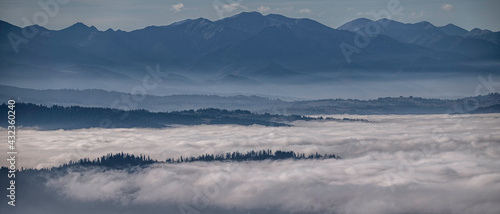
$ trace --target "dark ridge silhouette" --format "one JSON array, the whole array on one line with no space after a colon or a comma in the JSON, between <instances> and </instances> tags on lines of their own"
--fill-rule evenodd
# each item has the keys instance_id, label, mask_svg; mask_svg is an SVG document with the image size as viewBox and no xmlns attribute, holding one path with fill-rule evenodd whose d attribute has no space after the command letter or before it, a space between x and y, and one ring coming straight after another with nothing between
<instances>
[{"instance_id":1,"label":"dark ridge silhouette","mask_svg":"<svg viewBox=\"0 0 500 214\"><path fill-rule=\"evenodd\" d=\"M377 99L364 100L356 99L332 99L289 101L256 96L235 96L195 95L147 96L131 110L142 109L152 112L167 112L209 108L233 110L242 109L248 110L254 113L286 114L307 115L330 114L429 114L456 113L474 113L475 108L488 107L500 103L500 93L490 93L489 94L455 99L422 98L412 96L402 97L381 97ZM67 107L71 106L113 108L113 100L118 100L122 97L131 97L131 94L93 89L85 90L64 89L52 90L37 90L0 85L0 100L6 101L13 98L19 103L31 103L49 106L55 105Z\"/></svg>"},{"instance_id":2,"label":"dark ridge silhouette","mask_svg":"<svg viewBox=\"0 0 500 214\"><path fill-rule=\"evenodd\" d=\"M19 27L0 20L1 34L0 46L5 47L0 54L0 64L10 66L2 71L15 71L16 75L5 76L4 78L16 78L23 77L44 85L53 84L39 81L40 77L58 78L72 81L64 82L70 84L90 84L92 80L82 83L81 79L100 80L108 82L142 80L143 76L134 71L138 67L143 68L151 62L163 62L165 71L172 72L181 70L183 74L196 75L209 75L214 79L219 73L237 70L246 71L246 79L258 75L261 68L272 62L296 73L302 73L302 80L311 77L315 77L314 73L343 69L356 70L360 68L371 71L384 72L393 72L404 66L407 71L417 73L425 71L441 71L464 67L477 70L466 61L479 62L486 59L498 59L500 51L498 44L499 33L477 29L460 36L449 36L437 27L427 22L407 24L391 20L379 20L372 23L391 22L381 32L382 36L373 36L369 46L365 47L363 53L354 57L352 63L347 62L339 45L346 43L353 45L356 29L363 28L370 20L353 20L336 30L311 19L295 19L276 14L265 15L245 12L218 21L210 21L204 18L183 20L166 26L152 26L128 32L120 31L101 31L93 27L78 23L62 30L52 30L35 26L39 35L50 34L51 36L41 36L25 44L19 45L17 49L11 48L10 40L6 38L9 33L20 35L31 27ZM282 76L281 80L294 82L295 78ZM43 61L35 53L44 52ZM180 84L187 82L183 79L173 83ZM453 72L457 73L464 72L463 68ZM237 84L240 80L227 82ZM274 72L271 76L280 75ZM35 58L37 65L33 65ZM62 66L65 70L60 72Z\"/></svg>"},{"instance_id":3,"label":"dark ridge silhouette","mask_svg":"<svg viewBox=\"0 0 500 214\"><path fill-rule=\"evenodd\" d=\"M261 114L253 113L247 110L227 110L211 108L168 112L150 112L146 110L133 110L127 111L109 108L73 106L67 107L54 105L50 107L36 104L27 103L16 103L15 107L17 112L22 112L22 116L17 117L16 125L26 127L36 127L43 130L91 128L95 127L104 128L162 128L175 125L197 125L206 124L210 125L223 124L231 124L248 126L250 125L277 126L290 126L289 122L300 120L310 121L313 120L337 120L368 121L363 120L353 119L318 118L296 115ZM0 110L7 113L8 107L5 103L0 105ZM0 125L6 127L7 123Z\"/></svg>"},{"instance_id":4,"label":"dark ridge silhouette","mask_svg":"<svg viewBox=\"0 0 500 214\"><path fill-rule=\"evenodd\" d=\"M273 152L272 150L262 150L256 151L252 150L245 153L235 152L230 152L223 154L204 154L196 156L173 158L168 158L164 161L160 161L153 159L149 156L143 155L135 155L123 152L114 154L110 153L94 159L84 158L77 161L69 161L68 163L55 167L39 169L27 168L23 168L19 171L57 171L74 167L90 167L95 166L113 169L130 169L133 167L145 167L151 164L158 163L177 164L181 163L202 162L229 162L233 161L238 162L246 161L281 160L301 160L324 159L341 159L341 157L333 154L326 154L312 153L308 155L304 153L297 153L293 151L287 151L277 150ZM2 170L8 171L8 168L2 166Z\"/></svg>"},{"instance_id":5,"label":"dark ridge silhouette","mask_svg":"<svg viewBox=\"0 0 500 214\"><path fill-rule=\"evenodd\" d=\"M59 167L80 166L100 166L116 168L120 168L136 166L147 165L158 162L157 160L153 160L148 156L143 155L135 156L136 155L120 152L122 153L111 154L111 153L101 157L91 160L88 158L84 158L77 161L71 161L67 164L63 165Z\"/></svg>"},{"instance_id":6,"label":"dark ridge silhouette","mask_svg":"<svg viewBox=\"0 0 500 214\"><path fill-rule=\"evenodd\" d=\"M272 160L280 160L291 159L295 160L308 159L340 159L340 157L333 154L324 154L324 155L317 153L306 155L303 153L296 153L292 151L284 151L278 150L273 153L272 150L265 150L255 151L253 150L246 153L235 152L215 155L209 154L200 155L196 157L192 156L183 158L182 156L177 159L173 159L169 158L165 160L168 163L199 162L200 161L206 162L219 161L249 161Z\"/></svg>"}]
</instances>

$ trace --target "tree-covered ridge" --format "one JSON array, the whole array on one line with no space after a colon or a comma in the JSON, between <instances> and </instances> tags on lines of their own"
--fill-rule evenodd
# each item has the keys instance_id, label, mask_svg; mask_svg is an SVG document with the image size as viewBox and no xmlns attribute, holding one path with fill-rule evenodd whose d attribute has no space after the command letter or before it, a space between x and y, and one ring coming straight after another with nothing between
<instances>
[{"instance_id":1,"label":"tree-covered ridge","mask_svg":"<svg viewBox=\"0 0 500 214\"><path fill-rule=\"evenodd\" d=\"M152 159L148 156L142 155L134 156L136 155L121 152L121 153L112 154L112 153L102 156L92 160L88 158L84 158L77 161L71 161L67 164L61 166L59 167L82 166L100 166L117 168L134 166L147 165L159 162L156 160Z\"/></svg>"},{"instance_id":2,"label":"tree-covered ridge","mask_svg":"<svg viewBox=\"0 0 500 214\"><path fill-rule=\"evenodd\" d=\"M170 158L165 161L168 163L172 163L195 162L202 161L206 162L217 161L248 161L271 160L279 160L292 159L296 160L305 159L340 159L340 157L333 154L324 154L314 153L307 155L304 153L296 153L292 151L284 151L278 150L274 152L271 150L264 150L256 151L252 150L245 153L235 152L215 155L213 154L206 154L197 156L185 157L181 157L177 159L172 159Z\"/></svg>"},{"instance_id":3,"label":"tree-covered ridge","mask_svg":"<svg viewBox=\"0 0 500 214\"><path fill-rule=\"evenodd\" d=\"M144 166L155 163L166 163L171 164L195 162L221 162L223 161L228 162L235 161L239 162L244 161L282 160L298 160L321 159L340 159L339 156L332 154L326 154L312 153L307 155L304 153L297 153L293 151L287 151L277 150L273 152L272 150L264 150L256 151L252 150L245 153L235 152L230 152L223 154L204 154L196 156L173 158L168 158L164 161L159 161L144 155L136 155L125 153L108 154L95 159L84 158L77 161L71 161L68 163L55 168L65 168L77 166L97 166L113 168L124 168L136 166Z\"/></svg>"},{"instance_id":4,"label":"tree-covered ridge","mask_svg":"<svg viewBox=\"0 0 500 214\"><path fill-rule=\"evenodd\" d=\"M387 97L367 100L353 99L332 99L289 101L252 96L182 95L157 96L153 95L145 96L144 100L139 103L134 103L129 108L134 109L143 109L154 112L164 112L179 111L190 109L212 108L233 110L244 109L257 113L280 113L306 115L331 114L410 114L478 113L474 109L483 112L500 112L498 108L491 108L494 105L500 104L500 93L491 93L490 94L456 99L446 99L424 98L411 96L405 97ZM0 98L4 100L15 98L17 102L42 104L48 106L54 105L71 106L101 107L106 108L113 107L113 101L119 100L123 97L131 97L131 94L93 89L82 90L68 89L46 90L37 90L0 85ZM485 111L484 107L489 109Z\"/></svg>"},{"instance_id":5,"label":"tree-covered ridge","mask_svg":"<svg viewBox=\"0 0 500 214\"><path fill-rule=\"evenodd\" d=\"M341 120L332 118L316 118L297 115L258 114L245 110L224 110L212 108L169 112L150 112L146 110L132 110L128 111L109 108L72 106L66 107L54 105L50 107L36 104L26 103L16 103L15 109L18 114L16 122L16 125L20 127L36 127L47 130L56 129L73 129L98 127L103 128L161 128L176 125L226 124L245 125L286 126L291 122L299 120ZM1 104L0 109L3 112L8 112L7 104ZM1 123L4 128L6 123Z\"/></svg>"}]
</instances>

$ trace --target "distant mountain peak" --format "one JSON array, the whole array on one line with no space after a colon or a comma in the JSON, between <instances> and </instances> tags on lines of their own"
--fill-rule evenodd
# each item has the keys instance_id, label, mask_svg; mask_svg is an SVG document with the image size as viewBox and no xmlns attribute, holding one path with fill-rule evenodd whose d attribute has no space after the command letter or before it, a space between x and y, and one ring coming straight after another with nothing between
<instances>
[{"instance_id":1,"label":"distant mountain peak","mask_svg":"<svg viewBox=\"0 0 500 214\"><path fill-rule=\"evenodd\" d=\"M87 28L90 27L81 22L76 22L76 23L70 26L70 28Z\"/></svg>"},{"instance_id":2,"label":"distant mountain peak","mask_svg":"<svg viewBox=\"0 0 500 214\"><path fill-rule=\"evenodd\" d=\"M384 18L377 20L377 22L395 22L403 24L403 23L395 21L395 20Z\"/></svg>"},{"instance_id":3,"label":"distant mountain peak","mask_svg":"<svg viewBox=\"0 0 500 214\"><path fill-rule=\"evenodd\" d=\"M352 21L346 23L337 28L339 30L344 30L355 31L360 29L364 27L367 23L371 22L373 21L369 19L362 17L364 18L359 18Z\"/></svg>"},{"instance_id":4,"label":"distant mountain peak","mask_svg":"<svg viewBox=\"0 0 500 214\"><path fill-rule=\"evenodd\" d=\"M260 13L255 11L250 11L252 12L242 12L233 16L232 16L228 18L235 17L262 17L264 16Z\"/></svg>"},{"instance_id":5,"label":"distant mountain peak","mask_svg":"<svg viewBox=\"0 0 500 214\"><path fill-rule=\"evenodd\" d=\"M357 22L362 22L366 23L372 21L374 21L364 17L361 18L359 18L352 21Z\"/></svg>"},{"instance_id":6,"label":"distant mountain peak","mask_svg":"<svg viewBox=\"0 0 500 214\"><path fill-rule=\"evenodd\" d=\"M500 32L493 32L489 30L485 29L483 29L475 28L463 35L464 37L469 38L479 39L494 43L495 44L500 44Z\"/></svg>"},{"instance_id":7,"label":"distant mountain peak","mask_svg":"<svg viewBox=\"0 0 500 214\"><path fill-rule=\"evenodd\" d=\"M470 33L475 34L489 33L493 32L492 31L485 29L475 28L471 30Z\"/></svg>"},{"instance_id":8,"label":"distant mountain peak","mask_svg":"<svg viewBox=\"0 0 500 214\"><path fill-rule=\"evenodd\" d=\"M448 35L453 36L464 36L468 31L455 25L450 23L444 26L438 27L441 31Z\"/></svg>"},{"instance_id":9,"label":"distant mountain peak","mask_svg":"<svg viewBox=\"0 0 500 214\"><path fill-rule=\"evenodd\" d=\"M430 22L426 21L422 21L415 24L431 25L432 25Z\"/></svg>"},{"instance_id":10,"label":"distant mountain peak","mask_svg":"<svg viewBox=\"0 0 500 214\"><path fill-rule=\"evenodd\" d=\"M64 31L78 31L87 30L94 31L98 31L98 29L94 26L93 25L91 26L85 25L85 24L81 22L78 22L66 28L62 29Z\"/></svg>"},{"instance_id":11,"label":"distant mountain peak","mask_svg":"<svg viewBox=\"0 0 500 214\"><path fill-rule=\"evenodd\" d=\"M38 29L41 30L49 30L37 24L34 25L32 25L24 27L25 28L33 28L33 27Z\"/></svg>"},{"instance_id":12,"label":"distant mountain peak","mask_svg":"<svg viewBox=\"0 0 500 214\"><path fill-rule=\"evenodd\" d=\"M254 12L244 12L225 18L217 21L232 20L246 21L253 20L260 20L265 19L265 16L258 12L252 11Z\"/></svg>"},{"instance_id":13,"label":"distant mountain peak","mask_svg":"<svg viewBox=\"0 0 500 214\"><path fill-rule=\"evenodd\" d=\"M172 24L167 26L162 26L164 27L175 26L188 25L201 26L209 24L213 24L214 22L205 18L199 17L201 18L193 19L187 19L182 21L176 22ZM154 27L156 26L151 26Z\"/></svg>"},{"instance_id":14,"label":"distant mountain peak","mask_svg":"<svg viewBox=\"0 0 500 214\"><path fill-rule=\"evenodd\" d=\"M436 28L436 26L427 21L422 21L414 24L417 25L424 26L424 29L432 29Z\"/></svg>"},{"instance_id":15,"label":"distant mountain peak","mask_svg":"<svg viewBox=\"0 0 500 214\"><path fill-rule=\"evenodd\" d=\"M278 14L269 14L265 16L266 18L275 20L281 22L289 23L298 21L298 19L294 19Z\"/></svg>"},{"instance_id":16,"label":"distant mountain peak","mask_svg":"<svg viewBox=\"0 0 500 214\"><path fill-rule=\"evenodd\" d=\"M444 26L442 27L459 27L451 23L450 23Z\"/></svg>"},{"instance_id":17,"label":"distant mountain peak","mask_svg":"<svg viewBox=\"0 0 500 214\"><path fill-rule=\"evenodd\" d=\"M257 12L244 12L217 21L215 22L235 29L246 33L255 34L261 31L264 28L273 25L273 21L267 18L261 14Z\"/></svg>"},{"instance_id":18,"label":"distant mountain peak","mask_svg":"<svg viewBox=\"0 0 500 214\"><path fill-rule=\"evenodd\" d=\"M0 20L0 25L10 25L14 26L14 25L6 21Z\"/></svg>"},{"instance_id":19,"label":"distant mountain peak","mask_svg":"<svg viewBox=\"0 0 500 214\"><path fill-rule=\"evenodd\" d=\"M204 22L213 23L213 22L205 18L199 17L201 18L198 18L192 21L200 22Z\"/></svg>"}]
</instances>

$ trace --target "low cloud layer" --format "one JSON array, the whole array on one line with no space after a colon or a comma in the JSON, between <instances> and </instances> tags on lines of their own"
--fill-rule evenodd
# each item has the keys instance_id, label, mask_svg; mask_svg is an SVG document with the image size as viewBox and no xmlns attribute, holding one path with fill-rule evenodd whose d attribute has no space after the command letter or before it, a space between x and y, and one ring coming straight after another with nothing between
<instances>
[{"instance_id":1,"label":"low cloud layer","mask_svg":"<svg viewBox=\"0 0 500 214\"><path fill-rule=\"evenodd\" d=\"M342 161L328 160L227 163L203 163L168 165L160 164L130 174L124 171L101 171L97 170L79 171L51 180L48 184L48 188L69 197L83 201L104 201L117 204L138 205L146 203L151 204L164 204L179 205L173 211L188 207L202 212L209 207L216 207L226 211L235 208L239 210L256 210L269 207L277 212L320 213L498 213L500 209L498 204L500 196L500 174L498 170L499 162L463 160L468 157L461 155L451 156L445 154L424 160L417 161L410 171L399 171L399 164L393 160L397 157L387 155L377 158L356 158Z\"/></svg>"},{"instance_id":2,"label":"low cloud layer","mask_svg":"<svg viewBox=\"0 0 500 214\"><path fill-rule=\"evenodd\" d=\"M50 191L81 203L108 203L118 207L138 207L146 205L173 212L189 209L202 213L421 213L500 213L500 125L499 114L482 115L348 116L371 120L376 123L348 122L296 122L294 127L230 126L199 126L162 129L94 129L59 131L18 130L19 163L26 167L46 167L60 164L83 157L95 157L112 152L140 153L150 155L155 159L212 153L266 149L278 149L309 153L313 152L332 153L341 156L342 160L265 161L261 162L158 164L131 172L93 168L82 171L74 171L62 177L51 177L44 186ZM5 131L0 136L5 137Z\"/></svg>"},{"instance_id":3,"label":"low cloud layer","mask_svg":"<svg viewBox=\"0 0 500 214\"><path fill-rule=\"evenodd\" d=\"M195 156L206 153L217 154L235 151L245 152L251 150L273 149L292 150L303 153L333 153L345 159L370 156L376 154L395 154L402 151L405 155L430 156L437 153L454 152L466 153L483 158L500 158L500 114L488 114L484 115L470 115L370 116L347 116L351 118L360 118L374 121L374 123L355 122L295 122L293 127L236 126L232 125L219 125L183 126L175 128L159 129L90 129L45 131L18 129L16 134L19 157L18 166L39 168L55 166L87 157L94 158L110 153L122 152L136 154L145 154L159 160L184 156ZM0 129L0 138L6 138L7 131ZM6 152L7 147L1 147L0 152ZM332 115L337 118L346 117L343 115ZM1 162L5 166L7 162Z\"/></svg>"}]
</instances>

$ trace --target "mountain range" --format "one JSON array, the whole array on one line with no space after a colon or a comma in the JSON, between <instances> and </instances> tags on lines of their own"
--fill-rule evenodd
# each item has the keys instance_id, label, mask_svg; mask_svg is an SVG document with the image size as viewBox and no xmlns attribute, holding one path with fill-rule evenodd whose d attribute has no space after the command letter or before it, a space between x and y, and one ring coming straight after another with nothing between
<instances>
[{"instance_id":1,"label":"mountain range","mask_svg":"<svg viewBox=\"0 0 500 214\"><path fill-rule=\"evenodd\" d=\"M386 97L370 100L346 99L295 100L295 101L255 96L243 96L191 95L147 96L140 102L135 102L131 94L93 89L89 90L60 89L56 90L37 90L13 87L0 85L0 100L15 99L17 103L31 103L48 106L56 105L65 107L110 108L124 110L145 110L153 112L173 112L208 108L223 109L231 111L242 109L261 114L284 115L295 114L299 115L338 114L451 114L474 113L500 113L500 93L493 93L483 96L466 97L458 99L432 99L416 97Z\"/></svg>"},{"instance_id":2,"label":"mountain range","mask_svg":"<svg viewBox=\"0 0 500 214\"><path fill-rule=\"evenodd\" d=\"M295 19L276 14L263 15L257 12L244 12L234 16L215 21L202 18L185 20L164 26L152 26L128 32L110 29L103 31L79 22L62 30L50 30L37 25L22 28L0 20L0 84L32 88L76 88L80 89L97 88L130 92L131 86L144 84L143 80L151 73L145 67L160 65L160 70L165 73L158 87L153 93L162 94L164 90L177 91L184 94L206 92L262 93L288 96L320 93L331 94L328 90L340 92L342 86L371 83L375 81L400 80L413 80L417 78L475 77L479 75L498 72L500 55L500 32L476 29L469 31L451 24L439 28L428 22L408 24L386 19L374 21L362 18L351 21L335 29L310 19ZM342 48L346 43L358 50L347 59ZM366 47L355 46L360 34L369 41ZM379 32L365 34L374 31L366 26L382 26ZM325 86L327 90L317 88L313 90L309 86Z\"/></svg>"},{"instance_id":3,"label":"mountain range","mask_svg":"<svg viewBox=\"0 0 500 214\"><path fill-rule=\"evenodd\" d=\"M453 24L449 24L445 26L437 27L425 21L412 24L408 24L386 19L382 19L375 22L381 26L386 26L381 29L380 35L388 36L406 44L413 44L429 48L435 51L449 51L473 58L478 59L493 58L498 58L498 47L500 40L500 32L492 32L488 30L481 30L477 28L470 31L470 32ZM360 18L347 23L337 29L355 32L360 29L364 29L367 24L374 21L365 18Z\"/></svg>"}]
</instances>

